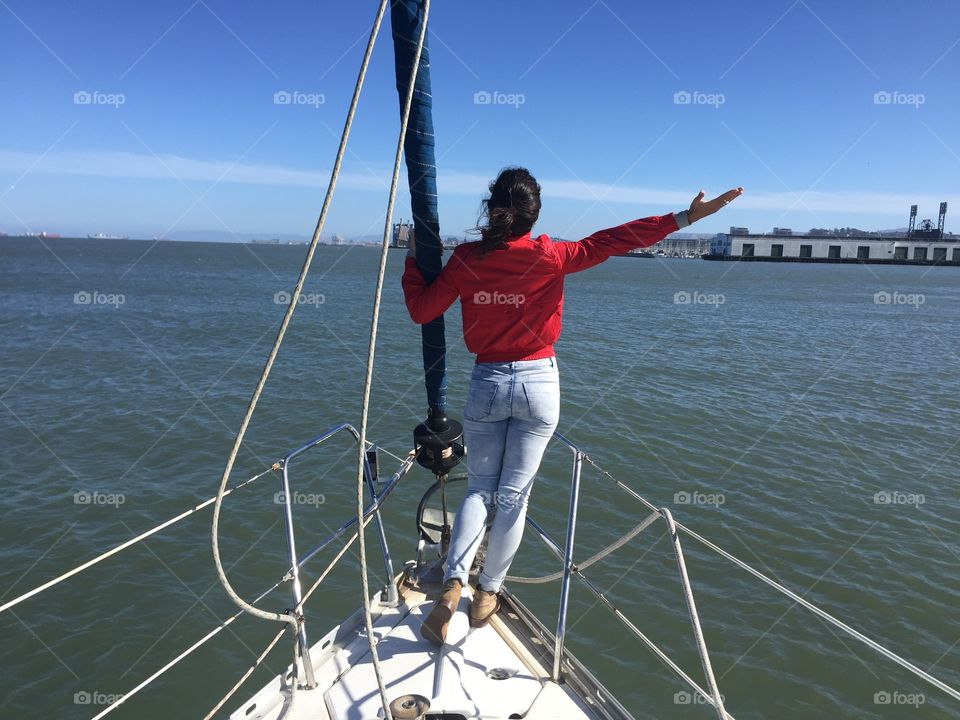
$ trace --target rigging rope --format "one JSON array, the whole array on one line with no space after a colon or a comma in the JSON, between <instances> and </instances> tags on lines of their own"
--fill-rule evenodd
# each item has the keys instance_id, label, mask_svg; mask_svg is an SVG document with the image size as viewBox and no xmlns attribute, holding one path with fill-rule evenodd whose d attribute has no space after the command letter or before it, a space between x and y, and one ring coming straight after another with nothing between
<instances>
[{"instance_id":1,"label":"rigging rope","mask_svg":"<svg viewBox=\"0 0 960 720\"><path fill-rule=\"evenodd\" d=\"M581 563L575 563L573 568L577 571L582 571L611 554L642 532L661 516L657 511L648 516L639 524L616 541ZM565 571L561 570L548 575L533 577L513 576L507 575L505 580L524 584L540 584L554 581L563 577Z\"/></svg>"},{"instance_id":2,"label":"rigging rope","mask_svg":"<svg viewBox=\"0 0 960 720\"><path fill-rule=\"evenodd\" d=\"M281 628L263 651L237 682L205 716L203 720L211 720L216 714L229 700L243 684L252 674L286 632L286 628Z\"/></svg>"},{"instance_id":3,"label":"rigging rope","mask_svg":"<svg viewBox=\"0 0 960 720\"><path fill-rule=\"evenodd\" d=\"M118 700L107 707L91 720L99 720L116 709L125 702L223 630L244 614L245 610L240 609L204 636L129 691L124 693ZM351 537L330 562L313 586L304 594L303 603L307 600L331 571L357 538L356 530ZM249 676L251 671L260 664L287 628L283 628L257 660L254 665L214 708L205 720L211 717L236 691ZM289 578L285 577L258 595L253 602L259 601L281 586ZM368 524L374 519L372 514L364 520L364 525Z\"/></svg>"},{"instance_id":4,"label":"rigging rope","mask_svg":"<svg viewBox=\"0 0 960 720\"><path fill-rule=\"evenodd\" d=\"M262 662L281 637L286 629L284 628L276 635L252 665L237 682L205 716L204 720L210 720L236 692ZM356 530L351 537L329 563L310 589L305 593L300 604L294 609L297 613L301 612L304 604L336 565L358 537ZM372 514L364 520L364 527L374 519Z\"/></svg>"},{"instance_id":5,"label":"rigging rope","mask_svg":"<svg viewBox=\"0 0 960 720\"><path fill-rule=\"evenodd\" d=\"M123 694L115 701L90 720L99 720L115 710L151 683L204 644L225 629L236 620L244 614L245 610L241 609L228 618L186 649L129 691ZM253 602L258 601L280 586L285 580L281 580L259 595Z\"/></svg>"},{"instance_id":6,"label":"rigging rope","mask_svg":"<svg viewBox=\"0 0 960 720\"><path fill-rule=\"evenodd\" d=\"M215 502L215 496L201 503L126 541L80 565L15 598L0 606L1 613L87 569L131 546L138 543L195 513ZM263 472L248 479L225 491L224 497L245 486L278 469L275 464Z\"/></svg>"},{"instance_id":7,"label":"rigging rope","mask_svg":"<svg viewBox=\"0 0 960 720\"><path fill-rule=\"evenodd\" d=\"M824 620L864 643L869 647L957 700L960 700L960 692L852 627L808 601L780 583L770 578L730 553L724 550L698 533L676 521L676 527L698 542L722 556L769 586L800 604ZM584 454L584 460L615 484L649 509L656 512L657 507L598 465L588 456Z\"/></svg>"},{"instance_id":8,"label":"rigging rope","mask_svg":"<svg viewBox=\"0 0 960 720\"><path fill-rule=\"evenodd\" d=\"M362 597L366 630L373 668L382 702L385 720L393 720L383 680L373 631L368 586L365 537L363 522L363 500L366 436L379 317L395 200L405 139L413 100L414 89L422 51L425 41L431 0L423 0L423 11L419 35L403 110L388 200L376 287L371 322L359 433L359 450L357 474L357 510Z\"/></svg>"},{"instance_id":9,"label":"rigging rope","mask_svg":"<svg viewBox=\"0 0 960 720\"><path fill-rule=\"evenodd\" d=\"M221 478L214 507L211 535L212 548L218 579L231 600L243 610L262 619L287 623L291 629L296 647L296 638L302 619L291 613L280 613L264 611L245 601L233 588L224 570L220 556L218 532L220 514L225 489L242 441L298 303L326 218L340 172L361 91L375 43L387 5L387 0L381 0L369 36L340 139L336 157L318 220L297 281L276 337L251 398L236 436ZM295 696L297 683L295 678L291 685L291 707ZM361 455L365 445L361 442ZM296 657L293 664L296 670Z\"/></svg>"}]
</instances>

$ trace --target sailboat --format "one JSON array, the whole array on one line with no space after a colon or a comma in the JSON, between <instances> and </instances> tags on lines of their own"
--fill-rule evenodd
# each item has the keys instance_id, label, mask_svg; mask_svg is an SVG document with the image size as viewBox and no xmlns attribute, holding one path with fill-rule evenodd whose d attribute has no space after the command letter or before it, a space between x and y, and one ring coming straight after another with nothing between
<instances>
[{"instance_id":1,"label":"sailboat","mask_svg":"<svg viewBox=\"0 0 960 720\"><path fill-rule=\"evenodd\" d=\"M212 699L208 719L228 713L231 720L465 720L522 718L526 720L630 720L634 716L565 645L571 584L578 581L634 637L690 687L690 696L711 707L720 720L732 720L734 711L726 706L712 668L681 541L697 543L788 598L830 625L959 702L960 692L674 519L669 509L654 505L623 481L617 479L573 440L556 433L553 441L572 453L566 535L555 539L529 515L526 523L556 559L556 565L539 578L508 577L500 608L485 628L469 629L466 614L473 587L467 588L442 648L421 639L417 629L438 596L454 515L447 506L447 488L465 479L458 471L466 452L461 424L446 412L445 345L443 317L422 327L428 417L414 429L412 447L404 456L391 454L365 435L380 298L400 164L405 154L421 270L428 281L439 273L441 244L437 211L427 28L430 0L393 0L390 9L401 120L372 319L363 404L358 423L341 422L293 448L260 474L229 485L233 464L297 303L331 202L363 80L389 1L380 0L319 219L282 324L239 429L215 496L1 605L3 613L213 506L212 551L222 587L240 609L93 716L97 720L112 714L223 631L245 612L280 626L274 638L225 696ZM588 576L589 567L630 543L651 526L665 524L676 563L678 594L682 594L701 667L685 670L645 634ZM285 574L256 597L242 598L234 589L219 557L219 521L229 496L266 478L279 483L289 565ZM293 498L299 480L293 462L343 434L352 437L357 449L357 512L305 552L296 548ZM581 478L585 467L624 494L638 509L636 526L609 546L585 560L579 556L576 537ZM417 465L433 473L436 479L419 502L415 516L417 532L407 547L413 557L396 567L380 510ZM358 610L346 618L329 618L307 606L333 567L356 542L361 559ZM530 582L559 584L559 608L554 622L546 623L532 612L515 590ZM244 682L284 638L292 649L291 663L262 688L241 696ZM367 575L366 528L372 525L388 585L370 593ZM332 560L307 589L301 571L327 549L337 549ZM290 607L268 610L257 605L279 587L290 588ZM385 455L397 464L391 473L384 470Z\"/></svg>"}]
</instances>

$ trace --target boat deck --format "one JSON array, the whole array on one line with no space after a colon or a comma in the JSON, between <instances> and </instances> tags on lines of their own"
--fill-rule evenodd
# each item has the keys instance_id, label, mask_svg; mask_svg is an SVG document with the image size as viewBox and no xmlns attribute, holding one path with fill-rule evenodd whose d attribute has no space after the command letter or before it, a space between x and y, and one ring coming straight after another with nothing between
<instances>
[{"instance_id":1,"label":"boat deck","mask_svg":"<svg viewBox=\"0 0 960 720\"><path fill-rule=\"evenodd\" d=\"M375 633L383 678L396 720L411 718L462 720L478 718L524 718L529 720L630 717L619 706L607 707L606 697L599 703L577 683L554 683L550 677L549 663L541 626L532 624L521 607L510 597L486 628L470 630L467 615L472 589L467 588L448 631L448 642L440 649L418 637L419 623L431 609L440 587L437 580L418 586L402 584L400 606L392 608L373 603ZM231 715L231 720L277 719L300 720L373 720L384 716L368 647L362 612L358 612L310 648L318 686L312 690L296 690L293 707L288 709L290 668L283 678L278 677ZM567 672L573 667L565 662Z\"/></svg>"}]
</instances>

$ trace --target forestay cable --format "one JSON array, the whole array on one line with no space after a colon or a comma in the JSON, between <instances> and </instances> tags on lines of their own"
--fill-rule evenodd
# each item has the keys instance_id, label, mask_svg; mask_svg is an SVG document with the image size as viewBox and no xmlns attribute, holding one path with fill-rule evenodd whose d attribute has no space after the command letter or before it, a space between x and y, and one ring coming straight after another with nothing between
<instances>
[{"instance_id":1,"label":"forestay cable","mask_svg":"<svg viewBox=\"0 0 960 720\"><path fill-rule=\"evenodd\" d=\"M728 560L774 589L790 598L829 623L855 638L885 657L944 692L956 700L960 700L960 691L951 686L865 635L807 600L777 581L770 578L693 530L676 521L675 526L690 537ZM597 464L588 456L584 455L584 460L615 484L649 509L655 512L659 510L652 503Z\"/></svg>"},{"instance_id":2,"label":"forestay cable","mask_svg":"<svg viewBox=\"0 0 960 720\"><path fill-rule=\"evenodd\" d=\"M179 514L87 561L0 606L1 613L91 567L133 545L138 543L195 513L215 502L215 496ZM224 497L245 486L278 469L279 465L275 464L268 469L238 484L224 492Z\"/></svg>"},{"instance_id":3,"label":"forestay cable","mask_svg":"<svg viewBox=\"0 0 960 720\"><path fill-rule=\"evenodd\" d=\"M340 172L362 87L375 43L387 5L387 0L381 0L368 40L342 133L330 179L319 217L303 264L275 340L250 400L227 461L218 489L214 510L211 532L212 549L218 577L227 594L240 608L253 615L268 620L288 623L295 634L298 630L300 620L292 614L263 611L248 603L236 593L227 577L220 556L218 533L219 520L224 492L238 452L255 409L283 340L303 288L326 218ZM295 681L291 686L293 691L297 685Z\"/></svg>"},{"instance_id":4,"label":"forestay cable","mask_svg":"<svg viewBox=\"0 0 960 720\"><path fill-rule=\"evenodd\" d=\"M393 720L381 672L373 629L369 597L364 526L362 525L364 512L363 503L366 436L380 307L388 253L393 212L403 152L403 145L407 130L415 83L423 47L426 37L430 0L424 0L420 31L404 105L389 194L371 322L359 433L359 451L357 473L357 513L359 536L359 556L361 572L361 585L366 631L372 663L380 694L385 720Z\"/></svg>"}]
</instances>

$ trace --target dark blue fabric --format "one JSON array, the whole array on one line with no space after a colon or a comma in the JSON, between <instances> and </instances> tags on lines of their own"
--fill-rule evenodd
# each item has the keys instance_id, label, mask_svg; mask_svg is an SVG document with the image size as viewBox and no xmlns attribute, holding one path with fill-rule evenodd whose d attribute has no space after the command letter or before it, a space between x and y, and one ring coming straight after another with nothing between
<instances>
[{"instance_id":1,"label":"dark blue fabric","mask_svg":"<svg viewBox=\"0 0 960 720\"><path fill-rule=\"evenodd\" d=\"M429 50L426 39L421 54L404 147L416 242L416 261L428 285L438 276L442 268L442 247L439 229ZM394 44L396 76L401 112L407 95L409 79L421 28L422 0L394 0L391 4L391 19ZM428 406L444 409L446 400L446 350L444 317L440 317L422 326L422 351Z\"/></svg>"}]
</instances>

